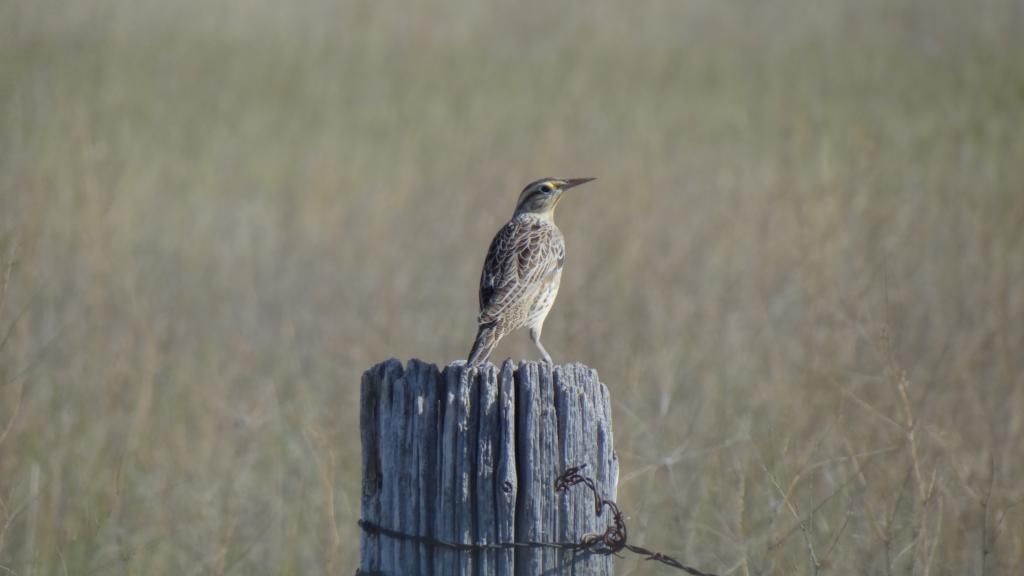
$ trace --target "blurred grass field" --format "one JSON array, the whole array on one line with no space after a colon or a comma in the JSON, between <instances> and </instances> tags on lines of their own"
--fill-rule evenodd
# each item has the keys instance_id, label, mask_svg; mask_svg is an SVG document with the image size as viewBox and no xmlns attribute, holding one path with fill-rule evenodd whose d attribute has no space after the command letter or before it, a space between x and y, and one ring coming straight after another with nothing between
<instances>
[{"instance_id":1,"label":"blurred grass field","mask_svg":"<svg viewBox=\"0 0 1024 576\"><path fill-rule=\"evenodd\" d=\"M359 501L358 384L361 371L390 356L444 363L465 357L474 335L478 273L488 243L527 181L546 175L598 177L563 201L557 217L569 247L561 294L545 326L545 344L558 361L580 361L596 368L612 392L622 474L619 497L634 541L719 574L1024 574L1024 25L1024 4L1010 0L721 1L424 3L299 1L9 0L0 2L0 486L0 573L18 575L351 574L357 561ZM524 333L504 341L494 358L535 356ZM626 557L618 574L674 573Z\"/></svg>"}]
</instances>

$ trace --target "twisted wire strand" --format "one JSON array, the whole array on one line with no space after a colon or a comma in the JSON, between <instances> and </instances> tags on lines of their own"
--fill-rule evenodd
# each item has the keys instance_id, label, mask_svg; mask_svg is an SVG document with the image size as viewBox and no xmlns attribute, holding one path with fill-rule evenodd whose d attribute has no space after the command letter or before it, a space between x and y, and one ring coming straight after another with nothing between
<instances>
[{"instance_id":1,"label":"twisted wire strand","mask_svg":"<svg viewBox=\"0 0 1024 576\"><path fill-rule=\"evenodd\" d=\"M358 525L366 533L450 550L468 552L519 549L538 549L542 548L620 556L623 549L645 558L682 571L694 576L717 576L685 564L670 556L628 543L628 530L622 513L615 502L601 497L594 480L582 473L586 464L567 468L556 480L554 486L555 492L564 492L578 485L586 486L593 495L596 515L600 517L607 508L611 514L611 522L602 534L588 534L578 542L554 542L520 541L493 543L470 543L454 542L430 536L415 535L388 528L364 519L359 520Z\"/></svg>"}]
</instances>

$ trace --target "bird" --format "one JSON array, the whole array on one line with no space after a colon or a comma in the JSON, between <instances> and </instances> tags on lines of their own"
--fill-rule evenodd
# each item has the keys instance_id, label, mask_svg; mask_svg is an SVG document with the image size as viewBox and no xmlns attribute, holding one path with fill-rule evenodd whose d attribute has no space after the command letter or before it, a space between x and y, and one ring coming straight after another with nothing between
<instances>
[{"instance_id":1,"label":"bird","mask_svg":"<svg viewBox=\"0 0 1024 576\"><path fill-rule=\"evenodd\" d=\"M489 247L480 277L478 331L467 361L469 367L484 363L504 336L522 327L528 327L531 338L547 364L553 364L552 358L541 342L543 323L557 296L565 254L564 237L554 222L554 212L565 191L594 180L594 178L548 178L537 179L528 184L519 196L513 216L496 234Z\"/></svg>"}]
</instances>

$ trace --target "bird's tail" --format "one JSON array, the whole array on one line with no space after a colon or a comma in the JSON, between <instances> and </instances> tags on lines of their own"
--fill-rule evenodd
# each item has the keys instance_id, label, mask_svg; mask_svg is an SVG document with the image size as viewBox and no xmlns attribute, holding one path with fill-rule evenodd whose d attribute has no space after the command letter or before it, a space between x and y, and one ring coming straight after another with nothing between
<instances>
[{"instance_id":1,"label":"bird's tail","mask_svg":"<svg viewBox=\"0 0 1024 576\"><path fill-rule=\"evenodd\" d=\"M501 335L496 322L480 325L474 344L468 358L467 365L472 366L485 362L499 342Z\"/></svg>"}]
</instances>

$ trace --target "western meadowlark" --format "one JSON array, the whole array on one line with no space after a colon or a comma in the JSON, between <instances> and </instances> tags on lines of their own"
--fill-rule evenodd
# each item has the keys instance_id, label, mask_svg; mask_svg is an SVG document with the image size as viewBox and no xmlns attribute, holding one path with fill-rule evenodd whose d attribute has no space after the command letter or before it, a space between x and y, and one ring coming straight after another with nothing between
<instances>
[{"instance_id":1,"label":"western meadowlark","mask_svg":"<svg viewBox=\"0 0 1024 576\"><path fill-rule=\"evenodd\" d=\"M479 294L480 310L478 318L478 333L468 359L470 366L485 362L503 336L522 327L529 327L532 340L543 356L545 362L552 363L552 359L540 341L544 321L557 295L565 251L563 236L554 223L554 211L565 191L595 179L591 178L562 179L558 178L543 178L527 185L520 194L513 217L498 232L491 243L483 265Z\"/></svg>"}]
</instances>

